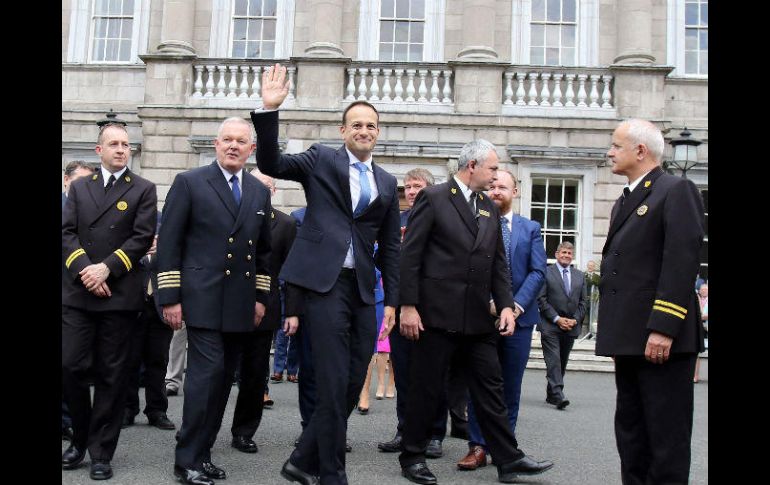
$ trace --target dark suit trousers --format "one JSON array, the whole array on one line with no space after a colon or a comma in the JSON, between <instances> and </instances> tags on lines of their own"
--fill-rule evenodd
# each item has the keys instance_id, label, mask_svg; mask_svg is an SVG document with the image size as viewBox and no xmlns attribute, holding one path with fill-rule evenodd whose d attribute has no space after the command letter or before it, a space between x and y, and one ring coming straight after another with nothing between
<instances>
[{"instance_id":1,"label":"dark suit trousers","mask_svg":"<svg viewBox=\"0 0 770 485\"><path fill-rule=\"evenodd\" d=\"M500 338L497 345L497 353L502 371L504 398L507 410L507 416L510 429L514 436L514 444L518 449L518 444L515 438L515 432L520 404L521 388L525 369L530 355L533 327L517 327L512 336ZM469 445L476 445L487 446L475 412L473 403L470 403L468 408L470 436Z\"/></svg>"},{"instance_id":2,"label":"dark suit trousers","mask_svg":"<svg viewBox=\"0 0 770 485\"><path fill-rule=\"evenodd\" d=\"M507 464L523 456L516 448L513 434L508 423L507 412L503 399L503 381L497 353L497 341L500 337L493 333L478 335L464 335L426 327L415 344L410 366L410 396L419 396L419 399L410 399L407 404L403 441L403 451L398 458L402 467L425 462L425 451L431 436L431 430L444 386L447 370L454 355L459 355L459 368L463 370L481 430L487 441L491 455L497 464Z\"/></svg>"},{"instance_id":3,"label":"dark suit trousers","mask_svg":"<svg viewBox=\"0 0 770 485\"><path fill-rule=\"evenodd\" d=\"M544 358L546 364L547 396L549 398L560 400L564 399L563 386L564 388L564 375L566 372L569 356L575 341L575 337L559 330L556 331L545 329L541 332L541 341Z\"/></svg>"},{"instance_id":4,"label":"dark suit trousers","mask_svg":"<svg viewBox=\"0 0 770 485\"><path fill-rule=\"evenodd\" d=\"M252 438L258 429L263 414L264 396L266 388L266 375L269 371L270 348L273 338L273 330L257 330L244 336L243 348L240 359L240 379L239 390L236 402L231 429L232 434Z\"/></svg>"},{"instance_id":5,"label":"dark suit trousers","mask_svg":"<svg viewBox=\"0 0 770 485\"><path fill-rule=\"evenodd\" d=\"M137 311L115 311L93 312L62 305L62 378L64 398L68 405L71 416L74 435L72 443L82 448L87 447L92 460L111 460L117 445L122 423L133 331L137 325ZM92 375L94 383L93 405L90 396L89 379Z\"/></svg>"},{"instance_id":6,"label":"dark suit trousers","mask_svg":"<svg viewBox=\"0 0 770 485\"><path fill-rule=\"evenodd\" d=\"M316 392L315 371L312 360L311 339L311 330L305 318L300 318L297 335L295 334L299 343L298 354L300 378L298 384L298 399L302 430L305 430L315 409L316 397Z\"/></svg>"},{"instance_id":7,"label":"dark suit trousers","mask_svg":"<svg viewBox=\"0 0 770 485\"><path fill-rule=\"evenodd\" d=\"M347 421L358 400L376 339L376 329L375 306L364 303L360 297L354 271L343 270L330 292L324 294L308 291L305 296L305 325L311 328L310 336L317 387L315 410L300 438L299 444L290 457L291 463L305 472L320 476L322 485L348 484L345 469L345 450Z\"/></svg>"},{"instance_id":8,"label":"dark suit trousers","mask_svg":"<svg viewBox=\"0 0 770 485\"><path fill-rule=\"evenodd\" d=\"M396 407L398 423L397 428L397 433L403 435L408 395L410 355L414 346L413 342L400 335L400 321L389 334L391 349L390 358L393 368L396 391ZM431 434L431 439L444 440L446 433L446 422L447 414L446 393L439 398L437 416L433 423ZM468 404L466 399L463 405Z\"/></svg>"},{"instance_id":9,"label":"dark suit trousers","mask_svg":"<svg viewBox=\"0 0 770 485\"><path fill-rule=\"evenodd\" d=\"M621 462L622 481L624 485L679 484L688 484L691 453L691 441L694 397L693 382L696 354L673 354L665 364L653 364L645 360L643 356L618 356L615 360L615 372L617 391L617 404L615 418L615 435Z\"/></svg>"},{"instance_id":10,"label":"dark suit trousers","mask_svg":"<svg viewBox=\"0 0 770 485\"><path fill-rule=\"evenodd\" d=\"M230 393L242 340L246 337L246 333L229 333L187 326L188 340L187 367L184 385L184 398L182 424L178 435L175 456L175 464L186 468L202 471L202 462L211 460L210 452L220 427L227 402Z\"/></svg>"},{"instance_id":11,"label":"dark suit trousers","mask_svg":"<svg viewBox=\"0 0 770 485\"><path fill-rule=\"evenodd\" d=\"M155 308L153 297L149 297L145 302L144 308L139 318L133 341L131 366L129 373L126 406L126 412L135 417L139 412L139 380L140 366L144 362L144 381L146 404L144 410L146 416L151 417L166 413L168 406L168 399L165 393L165 376L168 363L170 342L173 336L173 329L161 320Z\"/></svg>"}]
</instances>

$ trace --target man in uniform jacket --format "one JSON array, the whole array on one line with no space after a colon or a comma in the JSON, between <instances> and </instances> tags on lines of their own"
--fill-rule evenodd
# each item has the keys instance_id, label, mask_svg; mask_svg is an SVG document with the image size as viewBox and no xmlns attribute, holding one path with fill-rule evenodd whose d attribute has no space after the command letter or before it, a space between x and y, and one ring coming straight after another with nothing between
<instances>
[{"instance_id":1,"label":"man in uniform jacket","mask_svg":"<svg viewBox=\"0 0 770 485\"><path fill-rule=\"evenodd\" d=\"M253 438L260 424L263 412L266 378L269 368L270 350L274 333L283 326L287 335L294 335L297 329L301 296L298 289L292 285L284 285L284 305L282 306L278 275L296 235L296 226L293 217L273 208L270 215L271 239L271 252L268 266L270 275L270 292L266 307L265 315L256 330L245 337L240 362L240 383L231 428L233 447L245 453L256 453L258 448ZM275 194L275 186L272 178L254 171L253 175L270 190L271 196Z\"/></svg>"},{"instance_id":2,"label":"man in uniform jacket","mask_svg":"<svg viewBox=\"0 0 770 485\"><path fill-rule=\"evenodd\" d=\"M519 448L516 433L522 383L531 348L533 328L540 320L537 302L537 296L544 282L546 259L540 224L514 213L512 202L519 195L517 179L511 172L500 168L488 194L499 210L501 218L500 224L511 283L511 294L515 306L516 330L513 335L500 338L497 343L497 351L502 372L504 397L510 429L514 436L514 445ZM468 454L456 464L462 470L473 470L486 464L486 442L482 434L472 402L469 406L469 427L471 432Z\"/></svg>"},{"instance_id":3,"label":"man in uniform jacket","mask_svg":"<svg viewBox=\"0 0 770 485\"><path fill-rule=\"evenodd\" d=\"M699 267L699 251L703 236L703 207L699 192L691 181L664 173L660 166L664 143L661 133L653 124L643 120L629 120L621 123L614 132L608 155L613 173L626 176L628 184L612 209L608 234L603 253L596 354L614 357L617 394L615 429L623 482L629 484L659 483L686 484L689 478L693 406L693 376L697 354L704 350L703 329L699 321L696 296L692 289Z\"/></svg>"},{"instance_id":4,"label":"man in uniform jacket","mask_svg":"<svg viewBox=\"0 0 770 485\"><path fill-rule=\"evenodd\" d=\"M555 255L557 262L547 269L545 283L538 297L538 302L542 319L538 325L546 368L547 389L546 402L554 405L561 411L571 402L564 397L564 377L570 353L576 339L581 332L582 322L588 307L587 303L588 299L585 276L582 271L570 267L573 257L574 246L569 241L563 241L557 248Z\"/></svg>"},{"instance_id":5,"label":"man in uniform jacket","mask_svg":"<svg viewBox=\"0 0 770 485\"><path fill-rule=\"evenodd\" d=\"M277 178L293 180L302 183L307 203L304 220L280 274L282 280L304 288L304 320L311 329L310 337L317 388L317 405L294 451L280 472L287 479L313 484L319 474L322 484L346 484L345 449L347 419L357 403L377 336L374 295L375 273L374 241L378 241L377 266L382 271L385 295L384 325L392 328L398 296L399 217L396 178L372 162L372 153L379 133L378 114L372 105L361 101L353 103L344 111L340 132L346 144L337 150L318 144L312 145L308 151L294 155L281 155L278 146L278 108L288 94L286 68L277 64L264 74L262 85L263 110L254 111L251 115L258 137L257 164L263 173Z\"/></svg>"},{"instance_id":6,"label":"man in uniform jacket","mask_svg":"<svg viewBox=\"0 0 770 485\"><path fill-rule=\"evenodd\" d=\"M536 463L515 447L503 397L503 381L497 353L497 339L514 333L514 303L497 208L491 200L478 192L487 190L497 175L498 157L492 144L484 140L475 140L462 147L458 161L458 171L448 182L425 188L418 195L410 217L402 248L400 271L401 334L416 342L411 356L409 396L420 396L408 401L400 462L403 476L416 483L427 484L436 483L436 479L425 463L425 455L449 363L455 353L460 353L461 368L465 370L471 398L490 451L498 467L498 480L512 484L517 475L541 473L553 465ZM490 314L490 293L500 314L499 329L495 329L495 317Z\"/></svg>"},{"instance_id":7,"label":"man in uniform jacket","mask_svg":"<svg viewBox=\"0 0 770 485\"><path fill-rule=\"evenodd\" d=\"M90 476L95 479L107 479L112 476L111 461L118 441L122 420L132 333L143 304L141 273L136 270L138 262L151 246L156 224L157 199L155 185L131 172L127 167L130 147L124 126L110 123L101 129L96 150L101 159L101 169L91 176L78 179L70 185L68 199L62 211L62 252L65 269L62 284L62 380L65 400L70 408L74 433L70 446L62 456L62 468L74 469L82 462L87 446L91 459ZM92 405L88 380L89 370L93 369L95 387Z\"/></svg>"},{"instance_id":8,"label":"man in uniform jacket","mask_svg":"<svg viewBox=\"0 0 770 485\"><path fill-rule=\"evenodd\" d=\"M242 118L229 118L221 124L214 144L217 158L212 164L177 175L166 198L158 242L158 301L162 305L164 318L175 330L186 324L188 338L188 363L184 387L183 416L176 447L174 475L185 484L211 484L213 478L224 479L227 473L211 462L211 450L222 421L242 343L261 324L271 287L269 269L271 204L269 190L242 169L255 147L250 125Z\"/></svg>"}]
</instances>

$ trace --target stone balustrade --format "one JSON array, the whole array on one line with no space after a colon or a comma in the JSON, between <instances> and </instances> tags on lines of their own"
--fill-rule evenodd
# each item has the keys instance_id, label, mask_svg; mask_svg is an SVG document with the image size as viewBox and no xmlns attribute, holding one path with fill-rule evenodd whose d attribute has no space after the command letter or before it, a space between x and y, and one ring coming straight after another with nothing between
<instances>
[{"instance_id":1,"label":"stone balustrade","mask_svg":"<svg viewBox=\"0 0 770 485\"><path fill-rule=\"evenodd\" d=\"M366 100L382 111L398 111L432 113L441 112L452 112L454 108L452 88L452 69L445 64L403 63L376 62L360 63L356 62L346 69L345 85L345 96L340 105L346 105L355 100Z\"/></svg>"},{"instance_id":2,"label":"stone balustrade","mask_svg":"<svg viewBox=\"0 0 770 485\"><path fill-rule=\"evenodd\" d=\"M568 116L592 118L613 118L618 116L612 101L612 77L607 69L587 68L560 68L525 66L512 66L503 72L502 115L561 117Z\"/></svg>"},{"instance_id":3,"label":"stone balustrade","mask_svg":"<svg viewBox=\"0 0 770 485\"><path fill-rule=\"evenodd\" d=\"M193 65L194 72L193 79L193 91L189 99L191 105L218 106L224 107L241 106L253 106L261 101L260 95L262 75L277 62L287 67L287 74L289 78L289 93L282 106L288 108L293 107L295 102L295 84L297 68L289 61L261 60L207 59L198 59Z\"/></svg>"}]
</instances>

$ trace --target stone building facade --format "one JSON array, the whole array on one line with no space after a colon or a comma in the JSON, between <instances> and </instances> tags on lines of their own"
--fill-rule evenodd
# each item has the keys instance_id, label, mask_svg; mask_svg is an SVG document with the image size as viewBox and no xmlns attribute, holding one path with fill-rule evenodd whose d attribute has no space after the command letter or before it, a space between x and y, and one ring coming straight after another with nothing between
<instances>
[{"instance_id":1,"label":"stone building facade","mask_svg":"<svg viewBox=\"0 0 770 485\"><path fill-rule=\"evenodd\" d=\"M582 268L589 259L599 259L608 229L610 209L626 180L611 174L605 156L612 131L620 118L639 117L653 120L671 140L685 128L703 142L698 148L699 165L686 173L708 195L708 0L62 0L62 167L71 159L97 160L93 148L97 134L96 121L111 109L127 122L133 148L131 169L156 183L161 205L176 174L214 160L213 140L219 122L230 115L248 118L248 111L259 105L259 73L278 61L290 67L291 92L281 109L280 142L286 153L300 152L316 142L338 146L342 109L353 99L366 99L379 108L382 128L374 159L403 183L403 174L416 166L427 168L441 181L447 180L462 144L478 136L496 144L502 162L521 179L520 214L542 222L549 256L561 238L576 244L576 264ZM287 212L305 204L299 184L281 180L274 205ZM703 273L708 274L706 242Z\"/></svg>"}]
</instances>

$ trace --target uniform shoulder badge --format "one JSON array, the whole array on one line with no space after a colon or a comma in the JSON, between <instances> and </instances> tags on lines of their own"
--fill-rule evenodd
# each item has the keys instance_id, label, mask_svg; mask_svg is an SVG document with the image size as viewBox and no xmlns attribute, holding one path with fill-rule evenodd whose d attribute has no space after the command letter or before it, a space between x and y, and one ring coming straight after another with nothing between
<instances>
[{"instance_id":1,"label":"uniform shoulder badge","mask_svg":"<svg viewBox=\"0 0 770 485\"><path fill-rule=\"evenodd\" d=\"M124 180L128 183L130 183L131 179L130 176L126 175L124 178Z\"/></svg>"},{"instance_id":2,"label":"uniform shoulder badge","mask_svg":"<svg viewBox=\"0 0 770 485\"><path fill-rule=\"evenodd\" d=\"M451 188L450 190L453 195L457 193L457 192L456 188Z\"/></svg>"},{"instance_id":3,"label":"uniform shoulder badge","mask_svg":"<svg viewBox=\"0 0 770 485\"><path fill-rule=\"evenodd\" d=\"M479 200L484 200L484 199L483 195L479 193L478 196Z\"/></svg>"},{"instance_id":4,"label":"uniform shoulder badge","mask_svg":"<svg viewBox=\"0 0 770 485\"><path fill-rule=\"evenodd\" d=\"M646 205L642 205L636 211L639 216L644 216L647 212L648 210L648 206Z\"/></svg>"},{"instance_id":5,"label":"uniform shoulder badge","mask_svg":"<svg viewBox=\"0 0 770 485\"><path fill-rule=\"evenodd\" d=\"M98 179L98 175L96 174L95 173L92 177L92 181L93 179L94 181Z\"/></svg>"},{"instance_id":6,"label":"uniform shoulder badge","mask_svg":"<svg viewBox=\"0 0 770 485\"><path fill-rule=\"evenodd\" d=\"M647 180L646 182L645 180L644 186L645 188L649 188L651 184L651 181Z\"/></svg>"},{"instance_id":7,"label":"uniform shoulder badge","mask_svg":"<svg viewBox=\"0 0 770 485\"><path fill-rule=\"evenodd\" d=\"M488 211L481 209L479 209L479 214L484 216L486 217L490 217L490 213Z\"/></svg>"},{"instance_id":8,"label":"uniform shoulder badge","mask_svg":"<svg viewBox=\"0 0 770 485\"><path fill-rule=\"evenodd\" d=\"M271 212L271 219L274 219L275 218L275 214L272 210Z\"/></svg>"},{"instance_id":9,"label":"uniform shoulder badge","mask_svg":"<svg viewBox=\"0 0 770 485\"><path fill-rule=\"evenodd\" d=\"M116 206L118 210L123 211L125 211L126 210L128 206L127 202L121 200L121 201L118 202Z\"/></svg>"}]
</instances>

